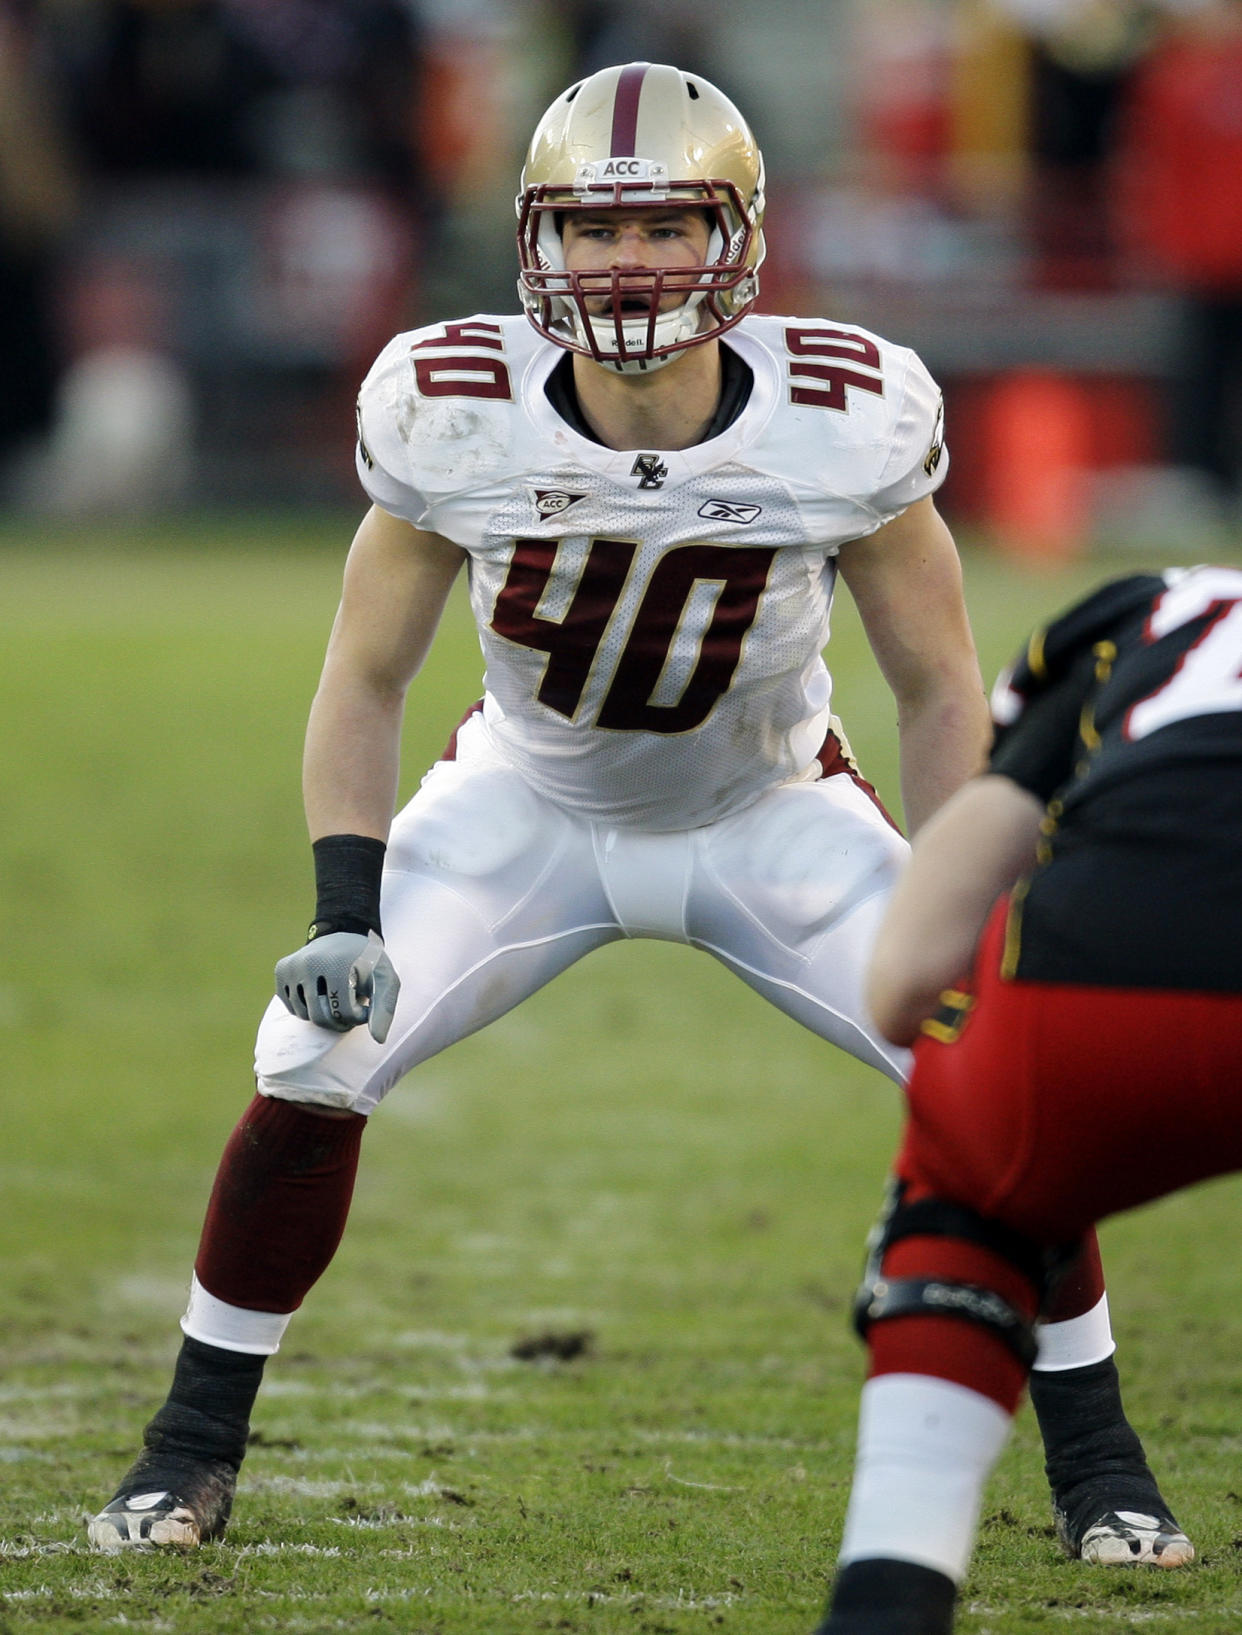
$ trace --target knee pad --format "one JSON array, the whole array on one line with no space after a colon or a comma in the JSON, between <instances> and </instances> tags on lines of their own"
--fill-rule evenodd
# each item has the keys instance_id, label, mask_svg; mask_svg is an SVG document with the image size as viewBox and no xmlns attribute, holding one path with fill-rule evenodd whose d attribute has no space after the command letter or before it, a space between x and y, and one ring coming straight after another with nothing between
<instances>
[{"instance_id":1,"label":"knee pad","mask_svg":"<svg viewBox=\"0 0 1242 1635\"><path fill-rule=\"evenodd\" d=\"M887 1278L883 1272L883 1259L889 1248L903 1238L937 1236L970 1242L1009 1262L1034 1285L1041 1298L1047 1283L1049 1267L1043 1250L1022 1235L964 1205L933 1196L907 1205L903 1183L892 1183L884 1211L869 1236L863 1280L855 1298L853 1317L856 1331L864 1340L872 1323L913 1315L953 1317L974 1323L998 1335L1028 1370L1038 1351L1033 1322L1003 1296L989 1288L951 1278L919 1277Z\"/></svg>"},{"instance_id":2,"label":"knee pad","mask_svg":"<svg viewBox=\"0 0 1242 1635\"><path fill-rule=\"evenodd\" d=\"M385 1055L363 1026L346 1033L336 1033L291 1016L279 999L272 999L261 1021L255 1045L255 1075L260 1093L275 1100L342 1111L370 1113L379 1097L364 1095Z\"/></svg>"}]
</instances>

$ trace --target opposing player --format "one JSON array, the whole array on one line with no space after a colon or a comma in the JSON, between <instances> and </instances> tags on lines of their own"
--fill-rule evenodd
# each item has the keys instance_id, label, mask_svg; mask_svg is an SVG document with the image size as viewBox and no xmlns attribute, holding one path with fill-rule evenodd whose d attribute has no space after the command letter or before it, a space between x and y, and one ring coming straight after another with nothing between
<instances>
[{"instance_id":1,"label":"opposing player","mask_svg":"<svg viewBox=\"0 0 1242 1635\"><path fill-rule=\"evenodd\" d=\"M898 1081L908 1062L872 1029L861 995L863 964L906 846L855 769L832 717L823 649L838 568L897 701L905 814L915 829L983 763L988 719L952 541L931 500L945 470L939 393L916 356L854 327L753 315L763 250L763 165L746 123L714 86L670 67L637 63L596 73L558 98L537 129L523 176L518 236L524 316L475 316L396 337L374 365L359 396L358 474L373 503L355 538L307 738L304 783L319 895L309 942L277 966L278 994L259 1028L256 1096L227 1147L208 1208L172 1392L146 1430L144 1450L90 1531L97 1545L191 1543L218 1536L226 1520L264 1362L339 1243L367 1117L406 1071L505 1012L591 950L620 937L665 937L709 952L792 1017ZM1073 1492L1099 1515L1116 1507L1119 1476L1164 1510L1116 1393L1102 1284L1092 1264L1053 1324L1047 1438L1058 1504ZM486 660L485 698L394 822L402 704L463 566Z\"/></svg>"},{"instance_id":2,"label":"opposing player","mask_svg":"<svg viewBox=\"0 0 1242 1635\"><path fill-rule=\"evenodd\" d=\"M994 693L996 736L988 772L965 785L921 832L878 941L870 988L876 1018L890 1040L916 1043L907 1125L890 1206L875 1239L859 1308L872 1359L860 1426L857 1470L832 1606L822 1635L946 1635L973 1541L983 1482L1002 1446L1035 1349L1032 1327L1071 1246L1101 1218L1242 1165L1237 1056L1242 1030L1242 958L1236 933L1242 909L1242 571L1211 567L1127 577L1103 587L1039 633ZM1122 1514L1140 1536L1152 1518Z\"/></svg>"}]
</instances>

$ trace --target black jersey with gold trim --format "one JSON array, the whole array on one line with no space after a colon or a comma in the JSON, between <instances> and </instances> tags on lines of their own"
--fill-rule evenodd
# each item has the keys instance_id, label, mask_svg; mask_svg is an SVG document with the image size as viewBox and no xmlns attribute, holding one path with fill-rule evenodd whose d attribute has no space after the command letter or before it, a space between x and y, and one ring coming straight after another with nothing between
<instances>
[{"instance_id":1,"label":"black jersey with gold trim","mask_svg":"<svg viewBox=\"0 0 1242 1635\"><path fill-rule=\"evenodd\" d=\"M1020 980L1233 993L1242 989L1242 571L1227 567L1203 567L1113 580L1036 633L993 690L994 744L989 768L1014 780L1049 804L1038 865L1016 895L1006 967Z\"/></svg>"}]
</instances>

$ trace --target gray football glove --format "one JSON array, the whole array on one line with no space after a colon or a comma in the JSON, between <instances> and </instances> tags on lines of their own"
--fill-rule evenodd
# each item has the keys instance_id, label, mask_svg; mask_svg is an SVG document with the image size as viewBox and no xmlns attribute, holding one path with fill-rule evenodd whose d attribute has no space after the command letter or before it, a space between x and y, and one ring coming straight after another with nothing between
<instances>
[{"instance_id":1,"label":"gray football glove","mask_svg":"<svg viewBox=\"0 0 1242 1635\"><path fill-rule=\"evenodd\" d=\"M360 933L336 932L314 939L276 964L276 992L291 1013L318 1026L344 1033L365 1022L377 1043L385 1041L395 1012L400 986L399 978L379 936L373 931L364 938Z\"/></svg>"}]
</instances>

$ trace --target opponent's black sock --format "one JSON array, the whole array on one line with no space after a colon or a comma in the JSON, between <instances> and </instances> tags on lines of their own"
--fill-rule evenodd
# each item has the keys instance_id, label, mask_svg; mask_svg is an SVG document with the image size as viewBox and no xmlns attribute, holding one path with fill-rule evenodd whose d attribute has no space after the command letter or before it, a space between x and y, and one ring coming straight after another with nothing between
<instances>
[{"instance_id":1,"label":"opponent's black sock","mask_svg":"<svg viewBox=\"0 0 1242 1635\"><path fill-rule=\"evenodd\" d=\"M1079 1546L1083 1532L1105 1512L1123 1509L1153 1514L1162 1519L1174 1520L1145 1458L1142 1443L1126 1418L1117 1369L1112 1357L1071 1370L1031 1372L1030 1395L1044 1443L1046 1472L1058 1515L1073 1547Z\"/></svg>"},{"instance_id":2,"label":"opponent's black sock","mask_svg":"<svg viewBox=\"0 0 1242 1635\"><path fill-rule=\"evenodd\" d=\"M834 1583L827 1613L814 1635L951 1635L957 1587L945 1573L906 1561L875 1558L855 1561L840 1570Z\"/></svg>"}]
</instances>

